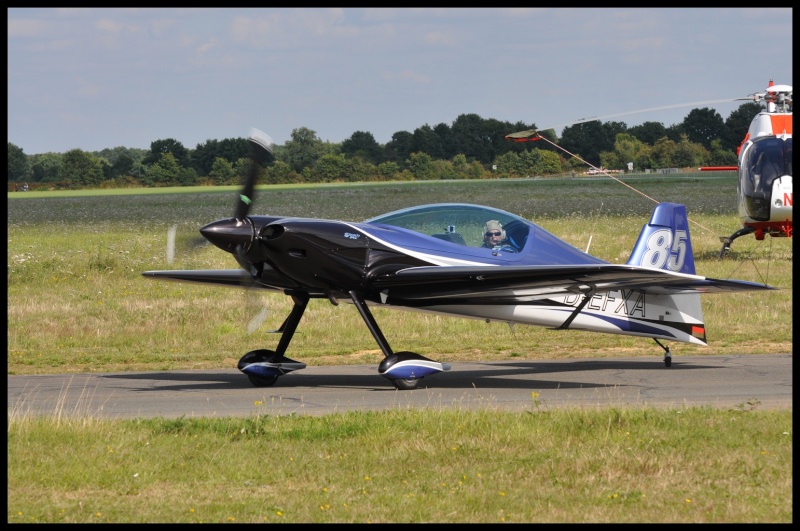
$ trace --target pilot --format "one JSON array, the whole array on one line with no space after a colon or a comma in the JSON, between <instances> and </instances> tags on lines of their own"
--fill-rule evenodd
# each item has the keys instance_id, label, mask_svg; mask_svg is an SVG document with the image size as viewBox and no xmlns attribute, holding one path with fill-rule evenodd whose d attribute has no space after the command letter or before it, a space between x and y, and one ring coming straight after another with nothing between
<instances>
[{"instance_id":1,"label":"pilot","mask_svg":"<svg viewBox=\"0 0 800 531\"><path fill-rule=\"evenodd\" d=\"M516 249L510 245L506 239L506 235L500 222L496 220L491 220L486 222L484 229L484 241L482 245L483 248L489 248L497 251L512 252L516 252Z\"/></svg>"}]
</instances>

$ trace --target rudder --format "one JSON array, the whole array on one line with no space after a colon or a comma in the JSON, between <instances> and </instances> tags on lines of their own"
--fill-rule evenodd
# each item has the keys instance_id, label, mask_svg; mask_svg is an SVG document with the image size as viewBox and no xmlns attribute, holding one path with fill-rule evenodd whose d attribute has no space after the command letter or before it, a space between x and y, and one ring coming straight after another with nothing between
<instances>
[{"instance_id":1,"label":"rudder","mask_svg":"<svg viewBox=\"0 0 800 531\"><path fill-rule=\"evenodd\" d=\"M689 231L687 214L685 205L673 203L660 203L655 208L648 224L644 225L627 264L636 266L647 267L695 275L695 265Z\"/></svg>"}]
</instances>

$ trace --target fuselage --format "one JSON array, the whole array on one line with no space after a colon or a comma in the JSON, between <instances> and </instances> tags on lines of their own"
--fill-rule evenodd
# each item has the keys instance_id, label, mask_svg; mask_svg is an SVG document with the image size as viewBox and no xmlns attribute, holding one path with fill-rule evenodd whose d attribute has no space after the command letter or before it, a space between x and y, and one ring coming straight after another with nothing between
<instances>
[{"instance_id":1,"label":"fuselage","mask_svg":"<svg viewBox=\"0 0 800 531\"><path fill-rule=\"evenodd\" d=\"M469 281L461 281L446 290L440 282L432 289L424 284L411 286L401 280L394 281L394 273L410 268L431 266L488 268L539 266L549 268L609 264L564 242L534 223L504 211L478 205L442 203L400 210L362 222L352 222L307 218L280 218L254 215L243 221L232 219L215 222L201 229L204 235L227 251L259 266L252 274L267 288L307 292L310 296L350 302L350 293L355 292L372 304L454 316L536 325L557 328L570 318L570 328L600 332L663 338L705 344L699 304L690 304L690 311L679 310L672 297L633 290L587 291L550 298L521 282L489 282L476 275ZM504 228L505 245L498 249L481 247L486 220L498 220ZM670 315L680 319L680 326L674 323Z\"/></svg>"}]
</instances>

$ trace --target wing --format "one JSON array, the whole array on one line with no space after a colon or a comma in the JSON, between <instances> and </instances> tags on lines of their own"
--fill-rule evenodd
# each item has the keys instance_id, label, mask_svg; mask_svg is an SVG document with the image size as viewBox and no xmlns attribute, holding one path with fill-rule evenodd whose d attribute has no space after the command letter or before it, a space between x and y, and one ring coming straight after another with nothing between
<instances>
[{"instance_id":1,"label":"wing","mask_svg":"<svg viewBox=\"0 0 800 531\"><path fill-rule=\"evenodd\" d=\"M529 300L564 295L585 293L590 290L597 292L634 289L648 293L663 295L771 290L777 289L769 286L740 280L723 280L628 265L608 264L582 264L581 265L545 266L475 267L471 266L445 267L440 266L407 268L388 276L376 278L373 285L380 289L387 288L392 296L408 299L421 299L464 296Z\"/></svg>"},{"instance_id":2,"label":"wing","mask_svg":"<svg viewBox=\"0 0 800 531\"><path fill-rule=\"evenodd\" d=\"M166 270L146 271L142 273L145 277L157 280L163 280L179 282L184 282L208 285L242 288L257 288L280 291L287 288L285 279L279 279L283 282L273 285L265 282L262 275L262 281L256 282L244 269L225 269L223 270Z\"/></svg>"}]
</instances>

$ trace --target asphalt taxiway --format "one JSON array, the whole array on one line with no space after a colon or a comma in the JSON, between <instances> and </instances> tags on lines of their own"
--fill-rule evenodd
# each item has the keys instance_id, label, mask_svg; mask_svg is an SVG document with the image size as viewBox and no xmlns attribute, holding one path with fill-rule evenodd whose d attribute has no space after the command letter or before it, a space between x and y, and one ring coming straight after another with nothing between
<instances>
[{"instance_id":1,"label":"asphalt taxiway","mask_svg":"<svg viewBox=\"0 0 800 531\"><path fill-rule=\"evenodd\" d=\"M727 408L792 408L792 354L675 357L668 369L660 359L630 358L596 359L533 359L506 361L451 363L451 370L426 377L414 391L399 391L377 373L377 365L313 366L282 376L272 387L256 388L236 369L8 376L8 414L91 416L101 418L176 417L209 417L299 414L318 415L357 410L480 408L508 411L523 411L538 408L640 407L669 408L704 406Z\"/></svg>"}]
</instances>

